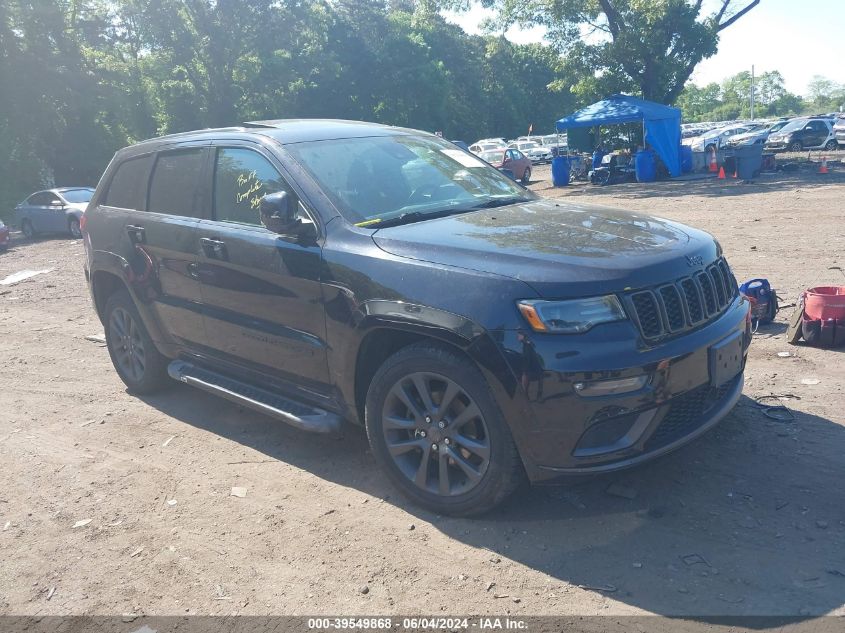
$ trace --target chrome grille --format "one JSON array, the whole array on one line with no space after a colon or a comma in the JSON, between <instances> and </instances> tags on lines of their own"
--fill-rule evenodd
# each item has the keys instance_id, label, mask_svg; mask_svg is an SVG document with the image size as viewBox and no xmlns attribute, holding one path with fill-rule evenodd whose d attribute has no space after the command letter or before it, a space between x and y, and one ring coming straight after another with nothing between
<instances>
[{"instance_id":1,"label":"chrome grille","mask_svg":"<svg viewBox=\"0 0 845 633\"><path fill-rule=\"evenodd\" d=\"M645 338L654 339L686 332L697 327L721 314L736 297L738 293L738 287L735 279L724 259L719 259L704 270L694 274L654 288L636 291L626 295L625 300L629 312Z\"/></svg>"}]
</instances>

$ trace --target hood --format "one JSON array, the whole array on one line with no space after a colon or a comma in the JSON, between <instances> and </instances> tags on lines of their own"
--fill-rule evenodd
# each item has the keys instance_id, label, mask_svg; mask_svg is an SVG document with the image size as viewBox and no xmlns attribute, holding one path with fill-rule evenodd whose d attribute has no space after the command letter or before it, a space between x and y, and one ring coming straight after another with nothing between
<instances>
[{"instance_id":1,"label":"hood","mask_svg":"<svg viewBox=\"0 0 845 633\"><path fill-rule=\"evenodd\" d=\"M745 140L754 139L765 135L768 133L765 131L757 131L755 132L748 132L735 135L729 138L729 140L734 141L738 141L740 142Z\"/></svg>"},{"instance_id":2,"label":"hood","mask_svg":"<svg viewBox=\"0 0 845 633\"><path fill-rule=\"evenodd\" d=\"M609 208L547 200L537 200L515 205L381 229L373 233L373 240L383 250L397 256L518 279L532 286L540 296L562 298L603 294L659 284L689 274L717 258L720 248L709 234L657 217Z\"/></svg>"}]
</instances>

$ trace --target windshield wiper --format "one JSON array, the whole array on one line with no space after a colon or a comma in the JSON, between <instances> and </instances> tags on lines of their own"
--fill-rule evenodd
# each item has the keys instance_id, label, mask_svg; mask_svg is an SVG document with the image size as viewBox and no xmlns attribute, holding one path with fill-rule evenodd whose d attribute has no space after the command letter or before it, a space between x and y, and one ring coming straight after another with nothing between
<instances>
[{"instance_id":1,"label":"windshield wiper","mask_svg":"<svg viewBox=\"0 0 845 633\"><path fill-rule=\"evenodd\" d=\"M443 209L438 211L422 212L424 211L410 211L388 219L376 221L371 221L367 222L369 228L383 228L411 223L427 219L438 218L447 216L467 213L483 209L487 209L509 205L527 201L527 199L517 196L503 198L493 198L480 203L465 207Z\"/></svg>"},{"instance_id":2,"label":"windshield wiper","mask_svg":"<svg viewBox=\"0 0 845 633\"><path fill-rule=\"evenodd\" d=\"M371 224L371 228L381 228L411 223L423 220L448 216L467 212L475 210L474 206L473 208L461 209L453 208L436 211L425 212L419 211L406 212L394 217Z\"/></svg>"},{"instance_id":3,"label":"windshield wiper","mask_svg":"<svg viewBox=\"0 0 845 633\"><path fill-rule=\"evenodd\" d=\"M487 209L510 205L528 201L529 199L518 196L511 196L513 197L499 198L492 198L486 201L473 206L467 210Z\"/></svg>"}]
</instances>

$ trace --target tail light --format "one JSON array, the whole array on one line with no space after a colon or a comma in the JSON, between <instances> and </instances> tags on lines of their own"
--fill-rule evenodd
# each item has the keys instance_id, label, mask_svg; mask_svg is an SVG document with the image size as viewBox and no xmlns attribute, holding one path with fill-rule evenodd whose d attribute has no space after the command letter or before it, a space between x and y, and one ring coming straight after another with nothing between
<instances>
[{"instance_id":1,"label":"tail light","mask_svg":"<svg viewBox=\"0 0 845 633\"><path fill-rule=\"evenodd\" d=\"M80 228L81 232L85 233L86 232L87 220L87 212L84 212L81 217L80 220Z\"/></svg>"}]
</instances>

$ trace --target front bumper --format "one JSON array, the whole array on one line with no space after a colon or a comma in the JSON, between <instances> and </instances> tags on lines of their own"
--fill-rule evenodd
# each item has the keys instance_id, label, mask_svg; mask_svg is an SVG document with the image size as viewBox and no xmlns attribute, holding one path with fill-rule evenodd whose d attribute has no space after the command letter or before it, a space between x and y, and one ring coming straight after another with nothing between
<instances>
[{"instance_id":1,"label":"front bumper","mask_svg":"<svg viewBox=\"0 0 845 633\"><path fill-rule=\"evenodd\" d=\"M645 346L631 323L623 322L602 325L581 336L539 335L527 337L525 333L506 334L504 344L509 362L524 392L533 419L517 441L530 478L534 481L544 481L565 475L599 473L630 467L672 451L704 433L715 425L730 411L741 395L745 362L750 341L747 301L738 297L722 315L703 327L651 347ZM711 384L712 360L711 347L737 336L741 341L741 360L734 374L715 386ZM576 384L644 376L648 377L647 384L635 391L610 395L585 397L578 393ZM525 343L518 339L531 338L527 353Z\"/></svg>"}]
</instances>

